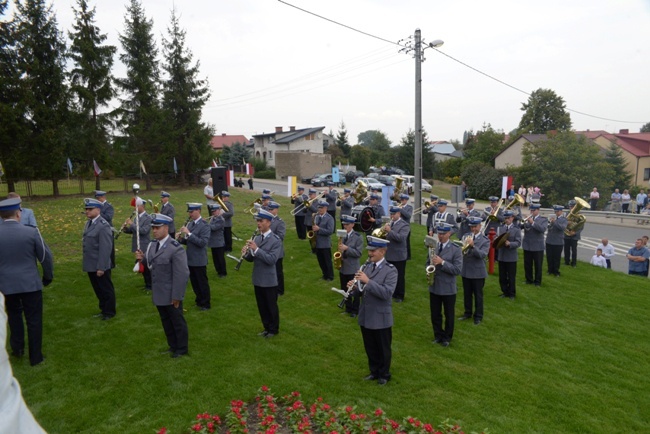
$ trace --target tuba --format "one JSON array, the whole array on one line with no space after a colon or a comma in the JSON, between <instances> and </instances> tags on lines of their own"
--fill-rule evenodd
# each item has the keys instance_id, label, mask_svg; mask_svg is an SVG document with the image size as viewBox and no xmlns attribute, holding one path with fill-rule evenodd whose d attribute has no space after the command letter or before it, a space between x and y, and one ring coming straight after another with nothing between
<instances>
[{"instance_id":1,"label":"tuba","mask_svg":"<svg viewBox=\"0 0 650 434\"><path fill-rule=\"evenodd\" d=\"M506 206L505 210L511 210L516 206L520 206L525 203L525 199L520 194L516 193L515 192L514 199Z\"/></svg>"},{"instance_id":2,"label":"tuba","mask_svg":"<svg viewBox=\"0 0 650 434\"><path fill-rule=\"evenodd\" d=\"M224 202L221 197L221 193L217 194L219 195L214 196L214 200L219 204L224 211L224 212L228 212L230 208L226 206ZM254 208L254 205L253 206Z\"/></svg>"},{"instance_id":3,"label":"tuba","mask_svg":"<svg viewBox=\"0 0 650 434\"><path fill-rule=\"evenodd\" d=\"M363 202L367 195L367 184L362 181L358 181L356 186L351 195L354 199L355 205L361 204Z\"/></svg>"},{"instance_id":4,"label":"tuba","mask_svg":"<svg viewBox=\"0 0 650 434\"><path fill-rule=\"evenodd\" d=\"M586 222L586 217L578 213L584 208L590 210L590 206L584 199L577 197L573 197L576 203L570 211L567 216L568 223L566 228L563 233L568 236L573 236L577 232L581 230Z\"/></svg>"},{"instance_id":5,"label":"tuba","mask_svg":"<svg viewBox=\"0 0 650 434\"><path fill-rule=\"evenodd\" d=\"M399 177L395 177L395 185L394 189L393 198L395 198L395 200L399 200L399 196L403 193L404 193L405 187L406 187L405 178Z\"/></svg>"}]
</instances>

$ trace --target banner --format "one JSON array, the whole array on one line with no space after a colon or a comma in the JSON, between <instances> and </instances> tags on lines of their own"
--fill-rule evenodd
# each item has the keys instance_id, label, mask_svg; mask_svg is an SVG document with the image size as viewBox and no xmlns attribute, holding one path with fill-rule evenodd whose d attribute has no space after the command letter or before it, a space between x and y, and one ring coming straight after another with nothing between
<instances>
[{"instance_id":1,"label":"banner","mask_svg":"<svg viewBox=\"0 0 650 434\"><path fill-rule=\"evenodd\" d=\"M102 172L102 171L94 159L93 158L93 161L94 173L97 178Z\"/></svg>"},{"instance_id":2,"label":"banner","mask_svg":"<svg viewBox=\"0 0 650 434\"><path fill-rule=\"evenodd\" d=\"M67 163L69 174L72 174L73 168L70 158L67 158Z\"/></svg>"},{"instance_id":3,"label":"banner","mask_svg":"<svg viewBox=\"0 0 650 434\"><path fill-rule=\"evenodd\" d=\"M512 185L513 181L513 177L511 176L504 176L502 179L502 185L501 198L506 198L507 200L507 193L510 186Z\"/></svg>"},{"instance_id":4,"label":"banner","mask_svg":"<svg viewBox=\"0 0 650 434\"><path fill-rule=\"evenodd\" d=\"M173 168L176 175L178 172L178 168L177 163L175 157L173 157Z\"/></svg>"},{"instance_id":5,"label":"banner","mask_svg":"<svg viewBox=\"0 0 650 434\"><path fill-rule=\"evenodd\" d=\"M146 175L147 175L147 172L144 165L142 160L140 160L140 168L142 172Z\"/></svg>"}]
</instances>

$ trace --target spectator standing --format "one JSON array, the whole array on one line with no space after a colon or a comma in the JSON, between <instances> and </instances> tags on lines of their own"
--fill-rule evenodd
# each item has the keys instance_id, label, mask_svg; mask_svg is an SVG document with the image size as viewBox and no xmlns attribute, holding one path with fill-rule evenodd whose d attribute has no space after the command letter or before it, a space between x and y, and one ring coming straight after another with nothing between
<instances>
[{"instance_id":1,"label":"spectator standing","mask_svg":"<svg viewBox=\"0 0 650 434\"><path fill-rule=\"evenodd\" d=\"M600 196L596 186L595 186L590 194L590 206L592 211L596 211L598 202Z\"/></svg>"},{"instance_id":2,"label":"spectator standing","mask_svg":"<svg viewBox=\"0 0 650 434\"><path fill-rule=\"evenodd\" d=\"M592 265L604 268L607 268L607 262L605 258L602 254L602 250L597 248L596 253L593 257L592 257L590 262Z\"/></svg>"},{"instance_id":3,"label":"spectator standing","mask_svg":"<svg viewBox=\"0 0 650 434\"><path fill-rule=\"evenodd\" d=\"M635 241L635 245L631 248L629 250L626 256L629 262L628 275L635 275L646 276L647 265L647 261L650 257L650 252L643 244L643 238L639 238Z\"/></svg>"},{"instance_id":4,"label":"spectator standing","mask_svg":"<svg viewBox=\"0 0 650 434\"><path fill-rule=\"evenodd\" d=\"M597 250L601 250L606 261L607 267L609 269L611 269L611 259L615 254L615 250L614 246L609 243L607 239L602 239L600 244L597 246Z\"/></svg>"},{"instance_id":5,"label":"spectator standing","mask_svg":"<svg viewBox=\"0 0 650 434\"><path fill-rule=\"evenodd\" d=\"M216 203L214 200L213 183L212 177L208 178L208 183L204 188L204 195L206 199L206 203L209 205Z\"/></svg>"},{"instance_id":6,"label":"spectator standing","mask_svg":"<svg viewBox=\"0 0 650 434\"><path fill-rule=\"evenodd\" d=\"M644 190L642 188L637 195L636 198L636 213L639 214L641 213L641 210L645 208L648 202L648 197Z\"/></svg>"},{"instance_id":7,"label":"spectator standing","mask_svg":"<svg viewBox=\"0 0 650 434\"><path fill-rule=\"evenodd\" d=\"M628 190L624 189L623 193L621 195L621 212L624 213L629 213L629 209L631 200L631 197Z\"/></svg>"},{"instance_id":8,"label":"spectator standing","mask_svg":"<svg viewBox=\"0 0 650 434\"><path fill-rule=\"evenodd\" d=\"M247 180L249 186L249 190L253 190L253 180L252 175L249 175L249 177L248 182Z\"/></svg>"},{"instance_id":9,"label":"spectator standing","mask_svg":"<svg viewBox=\"0 0 650 434\"><path fill-rule=\"evenodd\" d=\"M620 193L618 188L617 187L613 193L612 192L611 199L611 207L610 209L615 212L621 212L622 197L621 193Z\"/></svg>"},{"instance_id":10,"label":"spectator standing","mask_svg":"<svg viewBox=\"0 0 650 434\"><path fill-rule=\"evenodd\" d=\"M519 188L517 193L523 197L525 202L523 205L529 205L529 203L527 199L527 190L524 186L522 183Z\"/></svg>"}]
</instances>

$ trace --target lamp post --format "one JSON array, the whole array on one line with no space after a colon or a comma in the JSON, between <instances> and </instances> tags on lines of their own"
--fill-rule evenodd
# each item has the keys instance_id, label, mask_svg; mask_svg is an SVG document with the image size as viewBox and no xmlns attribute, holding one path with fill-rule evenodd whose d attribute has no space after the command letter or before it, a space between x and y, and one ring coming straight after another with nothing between
<instances>
[{"instance_id":1,"label":"lamp post","mask_svg":"<svg viewBox=\"0 0 650 434\"><path fill-rule=\"evenodd\" d=\"M422 199L421 195L422 187L422 110L421 63L425 60L423 56L423 51L427 48L438 48L445 43L441 40L436 40L422 47L422 42L420 29L416 29L414 36L415 77L415 139L414 162L414 175L415 179L414 196L414 207L422 206ZM422 222L422 213L419 213L420 225Z\"/></svg>"}]
</instances>

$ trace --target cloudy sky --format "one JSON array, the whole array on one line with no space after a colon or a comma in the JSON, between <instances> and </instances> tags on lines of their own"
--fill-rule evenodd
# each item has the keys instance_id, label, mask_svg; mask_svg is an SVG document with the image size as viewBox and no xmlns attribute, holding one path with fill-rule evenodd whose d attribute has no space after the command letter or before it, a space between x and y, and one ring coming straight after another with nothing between
<instances>
[{"instance_id":1,"label":"cloudy sky","mask_svg":"<svg viewBox=\"0 0 650 434\"><path fill-rule=\"evenodd\" d=\"M173 6L177 8L194 58L200 60L202 75L209 79L212 96L204 111L205 120L214 125L217 133L252 135L273 131L276 126L304 128L322 125L335 133L343 120L353 145L359 132L375 128L385 132L395 145L414 124L415 62L411 56L398 52L399 46L351 30L309 14L277 0L141 0L148 17L153 18L157 40L165 33ZM548 87L564 98L568 108L600 118L571 112L574 129L602 129L613 132L626 128L636 132L650 117L650 0L547 0L543 1L499 0L461 0L444 2L433 0L285 0L290 4L394 43L410 36L420 27L424 41L444 40L441 52L525 92ZM422 65L423 93L423 124L432 140L462 139L464 130L481 128L484 122L507 132L517 127L522 114L520 108L528 95L488 78L430 48ZM97 24L119 50L118 34L122 32L127 0L88 0L97 7ZM67 32L71 28L73 0L53 0L53 5L60 27ZM115 75L122 76L124 70L117 60Z\"/></svg>"}]
</instances>

